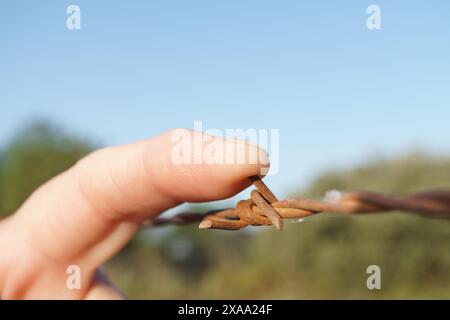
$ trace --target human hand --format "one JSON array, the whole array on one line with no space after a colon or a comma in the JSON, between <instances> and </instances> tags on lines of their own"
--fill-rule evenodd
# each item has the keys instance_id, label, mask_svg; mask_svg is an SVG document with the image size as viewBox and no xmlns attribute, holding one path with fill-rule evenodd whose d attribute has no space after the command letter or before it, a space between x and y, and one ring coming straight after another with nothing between
<instances>
[{"instance_id":1,"label":"human hand","mask_svg":"<svg viewBox=\"0 0 450 320\"><path fill-rule=\"evenodd\" d=\"M119 299L125 297L113 287L98 268L122 249L133 237L144 220L155 218L164 211L185 202L201 202L228 198L250 185L247 177L260 174L260 169L269 162L265 151L241 141L211 138L229 146L225 150L238 153L244 146L248 152L257 152L259 163L229 164L175 164L171 159L172 150L171 131L154 138L126 145L101 149L87 156L70 169L47 182L34 192L15 214L0 222L0 242L2 246L0 257L0 299ZM67 268L72 265L78 266L81 271L81 286L79 290L71 290L66 286ZM201 142L206 135L188 132L195 141ZM216 154L215 158L225 157L225 154Z\"/></svg>"}]
</instances>

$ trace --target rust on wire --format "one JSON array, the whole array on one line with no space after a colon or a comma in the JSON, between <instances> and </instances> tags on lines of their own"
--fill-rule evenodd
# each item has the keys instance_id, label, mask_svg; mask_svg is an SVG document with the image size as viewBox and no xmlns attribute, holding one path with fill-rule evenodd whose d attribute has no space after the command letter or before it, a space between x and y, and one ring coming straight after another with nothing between
<instances>
[{"instance_id":1,"label":"rust on wire","mask_svg":"<svg viewBox=\"0 0 450 320\"><path fill-rule=\"evenodd\" d=\"M249 225L256 226L266 226L273 225L280 231L283 227L283 219L298 219L324 212L344 214L378 213L392 211L401 211L417 213L431 217L439 217L450 218L450 191L440 190L423 192L410 195L396 197L379 193L369 192L356 192L342 193L335 191L331 193L322 200L315 200L299 198L279 201L259 176L248 177L256 189L252 190L250 199L239 201L236 207L222 210L215 210L204 213L183 212L171 217L160 217L144 223L144 227L167 225L182 225L200 222L199 229L213 229L236 230L242 229Z\"/></svg>"}]
</instances>

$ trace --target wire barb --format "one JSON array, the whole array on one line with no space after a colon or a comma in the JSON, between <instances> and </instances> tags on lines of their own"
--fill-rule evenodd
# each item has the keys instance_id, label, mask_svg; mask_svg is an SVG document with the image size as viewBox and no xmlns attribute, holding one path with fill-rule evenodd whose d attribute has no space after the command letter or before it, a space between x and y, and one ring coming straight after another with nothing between
<instances>
[{"instance_id":1,"label":"wire barb","mask_svg":"<svg viewBox=\"0 0 450 320\"><path fill-rule=\"evenodd\" d=\"M437 190L396 197L379 193L362 191L358 192L343 193L336 191L327 195L324 200L313 200L299 198L279 201L259 176L248 177L256 189L252 190L250 199L239 201L236 207L222 210L214 210L203 214L190 212L184 212L168 218L160 217L144 223L143 227L149 227L167 225L182 225L199 222L199 229L211 229L240 230L249 225L256 226L266 226L273 225L280 231L283 227L283 219L301 219L308 216L325 212L341 214L353 214L376 213L395 211L402 211L416 213L431 217L450 218L450 190Z\"/></svg>"}]
</instances>

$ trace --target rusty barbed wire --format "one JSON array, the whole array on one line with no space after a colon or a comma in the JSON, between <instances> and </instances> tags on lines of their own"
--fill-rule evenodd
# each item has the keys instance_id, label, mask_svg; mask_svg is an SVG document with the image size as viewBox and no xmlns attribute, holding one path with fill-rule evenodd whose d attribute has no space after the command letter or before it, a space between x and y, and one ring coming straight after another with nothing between
<instances>
[{"instance_id":1,"label":"rusty barbed wire","mask_svg":"<svg viewBox=\"0 0 450 320\"><path fill-rule=\"evenodd\" d=\"M242 229L249 225L256 226L266 226L273 225L280 231L283 227L283 219L298 219L325 212L331 213L346 214L380 213L392 211L402 211L416 213L431 217L437 217L450 218L450 190L434 190L402 196L394 196L378 193L361 191L344 193L337 191L330 191L323 200L315 200L299 198L279 201L259 176L251 176L250 180L256 189L251 191L250 199L238 201L236 208L231 208L211 211L204 213L183 212L171 217L160 217L150 221L146 221L142 226L149 227L167 225L182 225L200 222L199 229L213 229L236 230Z\"/></svg>"}]
</instances>

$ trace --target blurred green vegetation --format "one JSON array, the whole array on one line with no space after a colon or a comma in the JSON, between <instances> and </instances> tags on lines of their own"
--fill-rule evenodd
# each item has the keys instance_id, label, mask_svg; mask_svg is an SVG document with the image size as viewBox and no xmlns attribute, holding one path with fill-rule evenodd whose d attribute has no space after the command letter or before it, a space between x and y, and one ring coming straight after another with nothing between
<instances>
[{"instance_id":1,"label":"blurred green vegetation","mask_svg":"<svg viewBox=\"0 0 450 320\"><path fill-rule=\"evenodd\" d=\"M0 218L2 214L14 212L23 201L30 195L33 190L52 177L72 166L75 162L88 153L94 148L94 145L80 138L72 136L57 126L49 123L43 120L39 120L29 124L20 130L12 141L0 150Z\"/></svg>"},{"instance_id":2,"label":"blurred green vegetation","mask_svg":"<svg viewBox=\"0 0 450 320\"><path fill-rule=\"evenodd\" d=\"M237 299L370 298L450 298L450 221L397 213L348 217L326 214L305 219L300 223L286 223L285 231L279 232L269 227L236 232L216 231L199 231L196 226L164 228L142 232L117 256L105 268L113 281L132 298L200 298ZM0 152L0 212L13 212L39 184L70 166L93 148L92 144L66 134L60 130L39 122L24 130ZM329 190L364 190L394 193L412 192L433 188L450 188L450 157L416 153L390 159L373 159L355 168L322 173L305 191L293 190L292 194L319 197ZM366 267L373 264L380 265L382 274L381 290L370 291L366 287Z\"/></svg>"}]
</instances>

